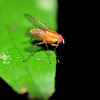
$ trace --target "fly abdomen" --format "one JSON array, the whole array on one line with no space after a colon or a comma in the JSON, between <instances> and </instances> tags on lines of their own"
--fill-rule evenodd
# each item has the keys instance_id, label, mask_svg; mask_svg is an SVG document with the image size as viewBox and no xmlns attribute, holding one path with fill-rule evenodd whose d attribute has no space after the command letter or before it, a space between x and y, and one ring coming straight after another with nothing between
<instances>
[{"instance_id":1,"label":"fly abdomen","mask_svg":"<svg viewBox=\"0 0 100 100\"><path fill-rule=\"evenodd\" d=\"M34 29L30 30L31 35L33 35L43 40L45 37L45 30L41 29Z\"/></svg>"}]
</instances>

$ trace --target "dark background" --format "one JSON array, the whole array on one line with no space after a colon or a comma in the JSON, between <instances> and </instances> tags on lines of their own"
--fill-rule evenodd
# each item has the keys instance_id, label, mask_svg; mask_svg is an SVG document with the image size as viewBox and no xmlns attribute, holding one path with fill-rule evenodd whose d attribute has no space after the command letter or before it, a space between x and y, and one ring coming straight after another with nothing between
<instances>
[{"instance_id":1,"label":"dark background","mask_svg":"<svg viewBox=\"0 0 100 100\"><path fill-rule=\"evenodd\" d=\"M74 88L73 88L75 84L75 70L76 70L74 65L73 58L72 40L72 34L74 30L75 26L73 25L75 25L74 21L75 15L75 9L73 5L74 4L73 2L69 2L65 0L58 0L59 7L58 10L58 33L63 35L63 39L64 38L66 43L65 44L61 44L57 49L57 55L60 61L61 62L57 64L56 82L56 91L52 97L51 96L50 100L64 100L70 98L70 99L73 98L73 94L75 94L72 92L75 92ZM0 99L2 95L3 96L3 100L7 97L8 99L19 100L27 100L27 94L19 95L14 92L1 78L0 81ZM2 100L1 98L0 100Z\"/></svg>"},{"instance_id":2,"label":"dark background","mask_svg":"<svg viewBox=\"0 0 100 100\"><path fill-rule=\"evenodd\" d=\"M59 99L60 100L69 100L70 97L70 100L73 96L73 93L74 77L73 77L75 72L74 71L73 67L75 67L71 64L73 64L73 59L72 54L73 56L72 41L72 34L74 30L74 22L75 14L74 16L75 12L74 9L73 2L71 2L64 0L58 0L59 5L58 14L58 33L63 35L63 37L65 40L65 44L61 44L57 49L57 55L60 61L59 65L58 63L57 66L56 81L56 91L55 95L54 95L57 100Z\"/></svg>"}]
</instances>

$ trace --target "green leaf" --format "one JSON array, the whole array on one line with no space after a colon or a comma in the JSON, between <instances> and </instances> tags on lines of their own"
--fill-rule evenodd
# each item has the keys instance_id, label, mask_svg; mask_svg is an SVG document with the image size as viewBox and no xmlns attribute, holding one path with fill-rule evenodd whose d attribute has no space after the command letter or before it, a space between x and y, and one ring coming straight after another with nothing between
<instances>
[{"instance_id":1,"label":"green leaf","mask_svg":"<svg viewBox=\"0 0 100 100\"><path fill-rule=\"evenodd\" d=\"M44 11L38 8L34 8L34 6L37 7L35 3L37 2L34 0L34 3L29 3L33 1L31 0L27 2L23 0L22 0L22 1L18 0L14 2L12 1L14 0L9 0L13 3L7 2L5 3L6 0L2 0L0 2L2 1L2 5L5 5L6 8L2 8L1 10L1 14L0 19L2 19L0 23L1 24L0 27L0 76L11 88L17 92L17 93L22 94L27 92L29 94L29 98L39 98L46 99L50 97L53 93L55 90L55 83L56 63L56 56L54 52L55 51L50 50L50 55L51 65L49 64L48 51L46 50L41 46L36 46L32 55L26 62L22 63L22 61L26 59L32 50L34 46L35 45L30 42L28 42L23 44L23 42L30 40L30 37L27 37L25 34L26 30L30 27L32 26L24 17L24 13L29 12L29 14L33 15L38 16L39 20L41 21L48 26L50 26L50 28L54 28L56 31L56 23L55 18L57 18L53 15L56 15L56 8L54 11L53 9L49 12ZM31 11L30 11L30 9L34 9L35 10ZM48 21L47 17L48 15L49 16L48 18L50 18ZM34 37L32 41L36 40L35 39ZM40 17L40 13L41 15L43 17ZM53 24L51 24L52 21ZM22 2L23 1L24 1L24 3ZM15 5L16 3L16 7Z\"/></svg>"}]
</instances>

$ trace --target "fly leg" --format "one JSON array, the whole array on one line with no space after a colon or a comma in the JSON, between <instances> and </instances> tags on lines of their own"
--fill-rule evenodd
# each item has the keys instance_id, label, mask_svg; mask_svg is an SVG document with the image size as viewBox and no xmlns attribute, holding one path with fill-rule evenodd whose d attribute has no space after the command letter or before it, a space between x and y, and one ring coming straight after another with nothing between
<instances>
[{"instance_id":1,"label":"fly leg","mask_svg":"<svg viewBox=\"0 0 100 100\"><path fill-rule=\"evenodd\" d=\"M47 44L48 43L45 43L48 50L49 62L49 64L51 64L50 59L50 55L49 50Z\"/></svg>"},{"instance_id":2,"label":"fly leg","mask_svg":"<svg viewBox=\"0 0 100 100\"><path fill-rule=\"evenodd\" d=\"M33 48L33 49L27 58L23 61L21 62L23 62L27 61L33 52L36 46L36 45L40 45L44 43L45 42L38 42L40 43L35 43L35 44Z\"/></svg>"},{"instance_id":3,"label":"fly leg","mask_svg":"<svg viewBox=\"0 0 100 100\"><path fill-rule=\"evenodd\" d=\"M54 51L56 55L58 63L60 63L59 59L58 59L55 49L56 51L56 48L60 45L56 44L51 44L52 46L56 46L54 49Z\"/></svg>"},{"instance_id":4,"label":"fly leg","mask_svg":"<svg viewBox=\"0 0 100 100\"><path fill-rule=\"evenodd\" d=\"M60 45L56 44L50 44L53 46L57 46L53 49L56 50L56 48Z\"/></svg>"}]
</instances>

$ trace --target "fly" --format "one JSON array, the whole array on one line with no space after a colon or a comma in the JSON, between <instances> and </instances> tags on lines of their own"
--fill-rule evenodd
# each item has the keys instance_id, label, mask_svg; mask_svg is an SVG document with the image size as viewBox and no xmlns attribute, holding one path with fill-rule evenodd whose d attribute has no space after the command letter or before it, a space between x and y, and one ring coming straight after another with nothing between
<instances>
[{"instance_id":1,"label":"fly","mask_svg":"<svg viewBox=\"0 0 100 100\"><path fill-rule=\"evenodd\" d=\"M49 44L53 46L55 46L55 50L59 45L59 44L63 43L64 45L64 40L62 35L57 33L57 32L54 31L49 29L48 26L47 26L43 23L31 15L27 14L24 14L24 17L31 23L39 29L32 29L30 30L30 34L33 36L35 36L44 41L37 43L35 43L35 44L32 51L28 57L26 57L28 58L21 62L25 62L30 56L32 52L33 54L34 48L35 50L36 45L40 45L45 43L46 46L48 50L49 62L51 64L50 60L50 56L49 53L50 55L49 51L47 43L48 44Z\"/></svg>"}]
</instances>

